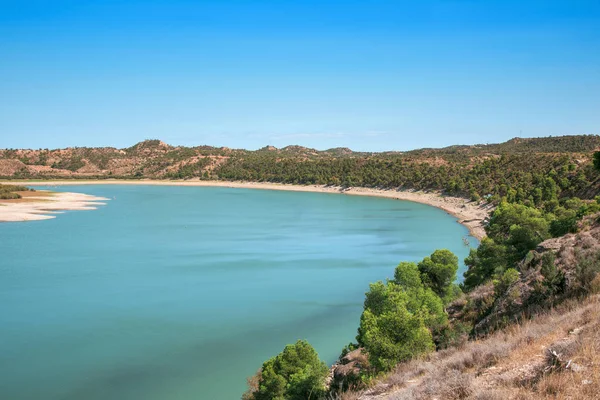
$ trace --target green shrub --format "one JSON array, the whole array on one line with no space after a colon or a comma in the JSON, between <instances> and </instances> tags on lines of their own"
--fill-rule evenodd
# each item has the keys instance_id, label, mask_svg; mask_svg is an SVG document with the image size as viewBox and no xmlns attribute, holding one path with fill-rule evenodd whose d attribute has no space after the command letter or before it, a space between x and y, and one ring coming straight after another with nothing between
<instances>
[{"instance_id":1,"label":"green shrub","mask_svg":"<svg viewBox=\"0 0 600 400\"><path fill-rule=\"evenodd\" d=\"M597 151L593 153L593 164L596 170L600 171L600 151Z\"/></svg>"},{"instance_id":2,"label":"green shrub","mask_svg":"<svg viewBox=\"0 0 600 400\"><path fill-rule=\"evenodd\" d=\"M448 250L438 250L418 264L403 262L396 268L393 281L375 283L370 285L370 291L366 293L364 307L357 338L358 343L367 350L371 366L377 371L387 371L398 363L431 351L435 349L432 332L442 332L447 324L447 316L444 310L444 304L438 293L451 296L457 294L452 284L456 273L457 257Z\"/></svg>"},{"instance_id":3,"label":"green shrub","mask_svg":"<svg viewBox=\"0 0 600 400\"><path fill-rule=\"evenodd\" d=\"M365 303L365 310L361 316L358 339L358 343L368 351L370 364L378 370L387 371L394 367L397 363L407 360L424 353L434 350L434 346L431 333L426 327L425 318L419 310L412 309L410 296L398 286L391 282L386 285L382 283L372 284ZM379 297L374 301L372 297Z\"/></svg>"},{"instance_id":4,"label":"green shrub","mask_svg":"<svg viewBox=\"0 0 600 400\"><path fill-rule=\"evenodd\" d=\"M20 194L12 192L3 192L5 193L0 193L0 199L6 200L11 199L20 199L22 196Z\"/></svg>"},{"instance_id":5,"label":"green shrub","mask_svg":"<svg viewBox=\"0 0 600 400\"><path fill-rule=\"evenodd\" d=\"M259 373L257 387L250 387L244 398L250 400L293 400L322 399L326 393L325 382L328 372L326 364L320 360L315 350L307 341L299 340L295 344L287 345L281 353L263 363L262 369Z\"/></svg>"},{"instance_id":6,"label":"green shrub","mask_svg":"<svg viewBox=\"0 0 600 400\"><path fill-rule=\"evenodd\" d=\"M456 321L451 324L444 325L441 329L434 331L433 335L437 350L438 349L443 349L460 346L467 342L471 331L473 327L469 322Z\"/></svg>"},{"instance_id":7,"label":"green shrub","mask_svg":"<svg viewBox=\"0 0 600 400\"><path fill-rule=\"evenodd\" d=\"M573 233L577 232L577 223L579 219L575 212L571 211L564 216L551 222L550 227L550 232L553 237L559 237L564 235L568 233Z\"/></svg>"},{"instance_id":8,"label":"green shrub","mask_svg":"<svg viewBox=\"0 0 600 400\"><path fill-rule=\"evenodd\" d=\"M66 159L61 160L52 164L51 168L61 169L65 169L74 172L86 165L84 161L79 156L73 156L72 158Z\"/></svg>"},{"instance_id":9,"label":"green shrub","mask_svg":"<svg viewBox=\"0 0 600 400\"><path fill-rule=\"evenodd\" d=\"M496 297L503 295L509 288L511 286L519 280L519 272L513 268L508 268L504 273L499 279L494 281L494 289Z\"/></svg>"},{"instance_id":10,"label":"green shrub","mask_svg":"<svg viewBox=\"0 0 600 400\"><path fill-rule=\"evenodd\" d=\"M484 238L477 249L471 249L469 255L464 261L468 268L464 275L464 280L462 285L464 290L469 291L491 279L495 276L504 272L507 266L506 253L507 251L506 246L498 244L492 239L488 238Z\"/></svg>"},{"instance_id":11,"label":"green shrub","mask_svg":"<svg viewBox=\"0 0 600 400\"><path fill-rule=\"evenodd\" d=\"M456 278L456 273L458 269L458 258L450 251L446 249L436 250L430 257L426 257L418 264L418 268L421 274L421 279L424 285L430 288L441 298L446 298L449 294L450 287Z\"/></svg>"},{"instance_id":12,"label":"green shrub","mask_svg":"<svg viewBox=\"0 0 600 400\"><path fill-rule=\"evenodd\" d=\"M12 185L0 184L0 199L18 199L23 197L19 194L15 192L24 191L30 191L30 189L26 187L17 185Z\"/></svg>"}]
</instances>

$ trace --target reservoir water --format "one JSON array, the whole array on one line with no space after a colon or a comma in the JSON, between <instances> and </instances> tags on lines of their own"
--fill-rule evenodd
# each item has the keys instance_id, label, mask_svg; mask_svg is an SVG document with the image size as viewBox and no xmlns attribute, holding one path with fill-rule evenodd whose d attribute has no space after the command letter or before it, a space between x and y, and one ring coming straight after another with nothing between
<instances>
[{"instance_id":1,"label":"reservoir water","mask_svg":"<svg viewBox=\"0 0 600 400\"><path fill-rule=\"evenodd\" d=\"M462 260L469 252L462 239L469 232L444 211L421 204L387 199L333 194L197 187L95 185L62 187L54 190L88 193L113 199L96 211L69 211L52 220L0 224L0 399L139 399L143 400L182 399L239 399L246 387L245 378L253 374L263 361L281 351L285 345L306 338L329 364L335 360L345 344L354 340L368 283L392 277L394 268L400 261L418 261L438 248L449 248Z\"/></svg>"}]
</instances>

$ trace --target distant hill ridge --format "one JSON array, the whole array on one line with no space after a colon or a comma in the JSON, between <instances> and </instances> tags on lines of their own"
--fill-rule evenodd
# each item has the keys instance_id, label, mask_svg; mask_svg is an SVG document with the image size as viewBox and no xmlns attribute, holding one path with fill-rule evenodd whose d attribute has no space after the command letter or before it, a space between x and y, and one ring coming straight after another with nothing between
<instances>
[{"instance_id":1,"label":"distant hill ridge","mask_svg":"<svg viewBox=\"0 0 600 400\"><path fill-rule=\"evenodd\" d=\"M596 135L576 135L574 136L563 136L539 138L520 138L516 137L500 144L456 145L438 149L422 149L410 151L414 153L428 152L441 153L449 153L461 151L475 153L492 153L496 154L507 153L524 153L528 152L545 153L557 153L588 152L600 147L600 136Z\"/></svg>"},{"instance_id":2,"label":"distant hill ridge","mask_svg":"<svg viewBox=\"0 0 600 400\"><path fill-rule=\"evenodd\" d=\"M267 146L255 151L207 146L184 147L171 145L155 139L146 140L124 149L109 147L90 148L80 147L50 150L46 149L0 149L0 178L9 179L95 179L118 178L186 179L262 181L301 184L310 184L439 190L451 194L475 198L491 195L506 196L509 188L516 190L521 186L527 196L540 196L532 191L547 176L552 176L555 185L563 189L564 195L575 194L585 197L584 188L591 196L595 191L595 175L590 171L592 153L600 147L600 135L578 135L540 138L515 138L501 144L458 145L435 149L430 148L401 152L356 152L344 147L320 150L294 145L279 148Z\"/></svg>"},{"instance_id":3,"label":"distant hill ridge","mask_svg":"<svg viewBox=\"0 0 600 400\"><path fill-rule=\"evenodd\" d=\"M319 150L297 145L289 145L280 149L271 145L266 146L256 151L272 151L295 152L322 153L345 154L374 154L431 152L446 153L458 151L485 151L493 153L508 152L525 152L529 151L540 152L587 152L600 146L600 135L589 134L587 135L571 135L534 138L522 138L516 137L502 143L491 144L455 145L439 148L425 148L406 151L356 152L346 147L339 147L323 150ZM133 152L147 149L162 150L169 150L186 148L204 150L230 150L226 147L218 147L203 145L189 147L170 145L158 139L147 139L122 150ZM27 151L51 151L51 152L83 149L90 150L120 150L110 146L108 147L70 147L62 149L0 149L0 152ZM253 152L252 150L236 149L238 151Z\"/></svg>"}]
</instances>

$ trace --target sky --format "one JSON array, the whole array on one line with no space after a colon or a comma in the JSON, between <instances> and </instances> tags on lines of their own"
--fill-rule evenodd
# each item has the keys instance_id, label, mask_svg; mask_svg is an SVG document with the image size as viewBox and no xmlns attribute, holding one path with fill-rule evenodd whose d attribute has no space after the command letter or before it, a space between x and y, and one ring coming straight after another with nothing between
<instances>
[{"instance_id":1,"label":"sky","mask_svg":"<svg viewBox=\"0 0 600 400\"><path fill-rule=\"evenodd\" d=\"M403 150L459 144L495 143L514 138L600 133L600 1L507 0L333 1L132 0L128 1L0 0L0 148L59 148L73 146L103 146L126 147L145 139L159 139L174 145L208 145L250 149L295 144L317 148L346 147L362 151Z\"/></svg>"}]
</instances>

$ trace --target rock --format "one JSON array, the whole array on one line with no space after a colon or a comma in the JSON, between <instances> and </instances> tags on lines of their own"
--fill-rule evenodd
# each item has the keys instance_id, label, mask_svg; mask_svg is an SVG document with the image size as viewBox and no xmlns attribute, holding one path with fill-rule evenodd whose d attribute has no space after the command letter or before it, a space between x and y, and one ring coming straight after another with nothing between
<instances>
[{"instance_id":1,"label":"rock","mask_svg":"<svg viewBox=\"0 0 600 400\"><path fill-rule=\"evenodd\" d=\"M330 373L330 386L333 387L347 388L352 386L355 387L360 384L360 371L369 367L368 356L361 347L346 354L340 361L331 368Z\"/></svg>"}]
</instances>

